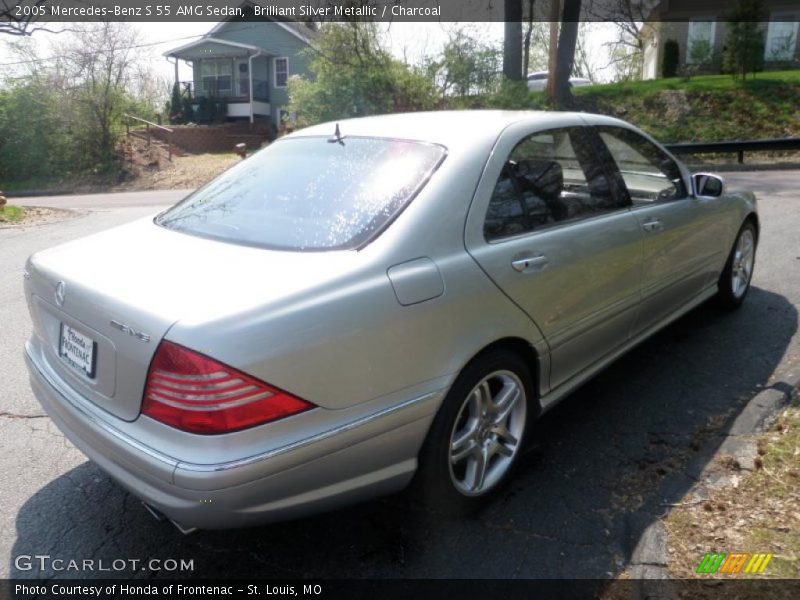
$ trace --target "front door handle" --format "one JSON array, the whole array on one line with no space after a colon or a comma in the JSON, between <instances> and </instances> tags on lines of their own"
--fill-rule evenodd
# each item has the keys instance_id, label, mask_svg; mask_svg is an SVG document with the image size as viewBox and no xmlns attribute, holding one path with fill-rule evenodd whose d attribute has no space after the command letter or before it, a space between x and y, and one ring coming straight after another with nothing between
<instances>
[{"instance_id":1,"label":"front door handle","mask_svg":"<svg viewBox=\"0 0 800 600\"><path fill-rule=\"evenodd\" d=\"M642 224L642 229L647 232L651 232L662 231L664 228L663 223L657 219L652 220Z\"/></svg>"},{"instance_id":2,"label":"front door handle","mask_svg":"<svg viewBox=\"0 0 800 600\"><path fill-rule=\"evenodd\" d=\"M537 255L533 256L528 256L513 260L511 264L513 269L519 272L523 272L543 269L547 265L549 261L547 257L543 255Z\"/></svg>"}]
</instances>

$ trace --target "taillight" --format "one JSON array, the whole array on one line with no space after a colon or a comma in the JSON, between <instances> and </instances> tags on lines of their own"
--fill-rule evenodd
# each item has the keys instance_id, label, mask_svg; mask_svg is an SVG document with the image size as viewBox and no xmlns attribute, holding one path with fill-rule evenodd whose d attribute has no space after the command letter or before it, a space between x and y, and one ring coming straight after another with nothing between
<instances>
[{"instance_id":1,"label":"taillight","mask_svg":"<svg viewBox=\"0 0 800 600\"><path fill-rule=\"evenodd\" d=\"M205 356L168 341L161 341L149 369L142 410L143 414L178 429L198 434L216 434L236 431L272 421L310 409L313 405L303 400Z\"/></svg>"}]
</instances>

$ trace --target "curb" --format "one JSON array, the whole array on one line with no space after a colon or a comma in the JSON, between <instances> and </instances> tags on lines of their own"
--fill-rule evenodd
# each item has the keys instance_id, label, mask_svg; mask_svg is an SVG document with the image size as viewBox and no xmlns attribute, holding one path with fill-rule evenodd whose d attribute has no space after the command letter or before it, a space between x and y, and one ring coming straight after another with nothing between
<instances>
[{"instance_id":1,"label":"curb","mask_svg":"<svg viewBox=\"0 0 800 600\"><path fill-rule=\"evenodd\" d=\"M72 195L80 194L81 192L71 189L62 189L48 190L34 190L12 191L7 191L5 194L8 199L43 196L49 196Z\"/></svg>"},{"instance_id":2,"label":"curb","mask_svg":"<svg viewBox=\"0 0 800 600\"><path fill-rule=\"evenodd\" d=\"M715 456L729 455L738 461L743 470L754 470L753 460L757 454L755 444L748 436L767 430L783 409L800 397L800 366L794 366L778 377L778 381L754 396L719 436L726 438L720 445L718 436L709 440L683 470L665 479L655 497L665 497L670 495L666 491L680 486L685 487L687 477L694 482L692 487L709 488L722 485L727 481L719 473L719 467L714 460ZM645 582L651 579L671 579L667 569L667 554L666 531L659 515L641 512L630 515L629 522L632 531L642 531L641 536L634 543L629 564L631 579L639 580L636 597L644 598L651 597L652 585ZM636 523L644 525L643 520L650 524L643 528L635 528Z\"/></svg>"}]
</instances>

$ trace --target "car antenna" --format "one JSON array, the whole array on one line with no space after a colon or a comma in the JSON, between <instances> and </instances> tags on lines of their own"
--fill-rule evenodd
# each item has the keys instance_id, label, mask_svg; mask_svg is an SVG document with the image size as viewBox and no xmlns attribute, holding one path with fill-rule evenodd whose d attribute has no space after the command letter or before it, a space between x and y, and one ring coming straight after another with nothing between
<instances>
[{"instance_id":1,"label":"car antenna","mask_svg":"<svg viewBox=\"0 0 800 600\"><path fill-rule=\"evenodd\" d=\"M342 137L340 131L339 125L337 122L335 128L334 136L328 139L328 143L338 143L343 146L345 145Z\"/></svg>"}]
</instances>

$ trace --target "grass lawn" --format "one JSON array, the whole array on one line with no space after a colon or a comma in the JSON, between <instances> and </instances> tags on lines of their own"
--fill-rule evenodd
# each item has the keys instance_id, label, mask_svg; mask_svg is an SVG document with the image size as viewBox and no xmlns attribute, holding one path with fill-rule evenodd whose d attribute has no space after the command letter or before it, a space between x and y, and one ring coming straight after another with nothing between
<instances>
[{"instance_id":1,"label":"grass lawn","mask_svg":"<svg viewBox=\"0 0 800 600\"><path fill-rule=\"evenodd\" d=\"M697 76L689 80L675 78L599 85L575 89L575 95L582 109L618 116L639 126L661 141L668 143L701 141L705 142L800 136L800 70L758 73L754 79L739 82L728 75ZM669 92L679 92L670 96Z\"/></svg>"},{"instance_id":2,"label":"grass lawn","mask_svg":"<svg viewBox=\"0 0 800 600\"><path fill-rule=\"evenodd\" d=\"M800 69L784 71L769 71L756 74L755 78L748 78L745 82L735 80L729 75L710 75L696 76L687 81L679 77L642 81L637 81L579 87L574 90L575 95L608 95L631 94L648 94L655 93L665 90L676 90L680 89L692 92L719 91L728 91L743 87L753 90L767 90L774 85L791 84L800 85Z\"/></svg>"},{"instance_id":3,"label":"grass lawn","mask_svg":"<svg viewBox=\"0 0 800 600\"><path fill-rule=\"evenodd\" d=\"M13 222L18 221L22 219L24 215L24 210L20 207L15 206L11 205L4 205L0 210L0 222Z\"/></svg>"}]
</instances>

